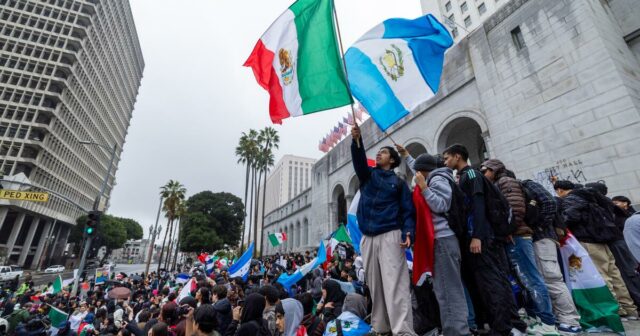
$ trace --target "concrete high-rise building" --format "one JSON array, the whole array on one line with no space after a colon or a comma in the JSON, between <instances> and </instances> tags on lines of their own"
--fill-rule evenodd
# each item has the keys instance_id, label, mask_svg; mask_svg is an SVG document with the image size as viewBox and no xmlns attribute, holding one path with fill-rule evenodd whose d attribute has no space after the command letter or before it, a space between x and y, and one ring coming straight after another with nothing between
<instances>
[{"instance_id":1,"label":"concrete high-rise building","mask_svg":"<svg viewBox=\"0 0 640 336\"><path fill-rule=\"evenodd\" d=\"M421 0L422 9L425 14L431 13L441 22L446 25L455 41L458 42L470 32L479 27L482 22L488 18L502 6L512 0Z\"/></svg>"},{"instance_id":2,"label":"concrete high-rise building","mask_svg":"<svg viewBox=\"0 0 640 336\"><path fill-rule=\"evenodd\" d=\"M284 155L277 163L272 170L267 178L266 189L265 211L264 212L265 216L271 212L295 198L311 187L312 177L311 169L317 160L308 158L291 155ZM259 186L258 221L258 228L262 228L262 185ZM261 231L258 231L258 244L260 244L262 235ZM247 238L248 242L252 240L253 234Z\"/></svg>"},{"instance_id":3,"label":"concrete high-rise building","mask_svg":"<svg viewBox=\"0 0 640 336\"><path fill-rule=\"evenodd\" d=\"M316 160L292 155L285 155L278 162L267 179L266 192L265 213L268 213L286 203L311 186L311 169Z\"/></svg>"},{"instance_id":4,"label":"concrete high-rise building","mask_svg":"<svg viewBox=\"0 0 640 336\"><path fill-rule=\"evenodd\" d=\"M91 209L107 172L110 160L110 148L117 146L114 166L109 177L105 195L107 199L115 184L114 177L134 107L143 72L144 62L128 0L5 0L0 3L0 175L6 177L23 173L33 186L50 189L71 201L52 195L47 203L0 200L0 247L8 256L9 262L34 268L38 266L43 255L55 259L60 257L76 219L84 213L74 203L85 209ZM101 145L83 145L79 141L90 141Z\"/></svg>"}]
</instances>

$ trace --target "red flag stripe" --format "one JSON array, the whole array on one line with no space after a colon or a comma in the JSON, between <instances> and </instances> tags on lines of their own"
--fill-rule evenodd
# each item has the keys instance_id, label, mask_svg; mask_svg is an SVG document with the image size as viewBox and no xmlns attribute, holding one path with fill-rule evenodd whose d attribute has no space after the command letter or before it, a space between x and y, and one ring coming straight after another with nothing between
<instances>
[{"instance_id":1,"label":"red flag stripe","mask_svg":"<svg viewBox=\"0 0 640 336\"><path fill-rule=\"evenodd\" d=\"M273 62L275 55L272 51L268 50L261 40L258 40L251 54L243 66L251 67L259 85L269 92L270 97L269 106L270 117L273 123L278 124L282 124L283 119L290 117L290 113L287 108L284 101L282 88L279 81L278 76L273 67Z\"/></svg>"}]
</instances>

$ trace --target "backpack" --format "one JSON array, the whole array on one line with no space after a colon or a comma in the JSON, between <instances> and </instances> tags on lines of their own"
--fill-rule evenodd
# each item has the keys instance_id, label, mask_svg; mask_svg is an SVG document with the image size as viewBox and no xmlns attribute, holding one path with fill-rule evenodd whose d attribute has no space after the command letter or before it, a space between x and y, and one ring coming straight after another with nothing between
<instances>
[{"instance_id":1,"label":"backpack","mask_svg":"<svg viewBox=\"0 0 640 336\"><path fill-rule=\"evenodd\" d=\"M495 237L500 238L506 238L515 232L517 228L513 215L512 210L507 200L498 188L483 175L480 176L483 180L485 195L485 212L487 219L491 225Z\"/></svg>"},{"instance_id":2,"label":"backpack","mask_svg":"<svg viewBox=\"0 0 640 336\"><path fill-rule=\"evenodd\" d=\"M447 212L439 214L447 219L449 227L459 239L464 238L467 234L468 229L467 222L467 218L465 210L465 198L464 194L458 185L444 173L437 173L430 176L428 182L430 182L433 177L440 176L446 179L452 191L452 197L450 207Z\"/></svg>"},{"instance_id":3,"label":"backpack","mask_svg":"<svg viewBox=\"0 0 640 336\"><path fill-rule=\"evenodd\" d=\"M529 188L531 184L536 182L529 180L522 181L518 181L524 194L525 198L525 212L524 221L530 228L534 229L540 227L542 223L540 223L540 208L541 202L536 196Z\"/></svg>"},{"instance_id":4,"label":"backpack","mask_svg":"<svg viewBox=\"0 0 640 336\"><path fill-rule=\"evenodd\" d=\"M619 235L619 230L615 224L614 207L613 203L593 189L588 191L593 195L593 200L589 202L586 213L587 229L591 231L594 238L597 238L599 243L608 243L616 239L617 235Z\"/></svg>"}]
</instances>

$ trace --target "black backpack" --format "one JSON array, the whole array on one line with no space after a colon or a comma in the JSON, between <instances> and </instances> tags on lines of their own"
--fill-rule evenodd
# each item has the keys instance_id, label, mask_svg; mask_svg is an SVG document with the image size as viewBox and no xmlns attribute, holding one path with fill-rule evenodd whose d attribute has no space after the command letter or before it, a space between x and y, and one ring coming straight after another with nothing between
<instances>
[{"instance_id":1,"label":"black backpack","mask_svg":"<svg viewBox=\"0 0 640 336\"><path fill-rule=\"evenodd\" d=\"M485 198L485 208L487 220L490 222L495 237L500 238L506 238L515 232L517 227L513 215L512 210L507 200L498 188L483 175L481 175L484 184Z\"/></svg>"},{"instance_id":2,"label":"black backpack","mask_svg":"<svg viewBox=\"0 0 640 336\"><path fill-rule=\"evenodd\" d=\"M529 188L530 184L537 183L531 180L525 180L523 181L519 181L520 186L523 191L525 198L525 212L524 221L530 228L535 229L541 226L540 209L541 201L536 196ZM550 193L548 197L552 197Z\"/></svg>"},{"instance_id":3,"label":"black backpack","mask_svg":"<svg viewBox=\"0 0 640 336\"><path fill-rule=\"evenodd\" d=\"M452 191L452 197L450 207L448 211L444 213L438 214L446 218L450 229L454 232L458 239L462 239L468 235L468 231L467 218L465 210L465 197L463 192L455 182L444 173L437 173L429 176L429 182L436 176L440 176L446 179Z\"/></svg>"}]
</instances>

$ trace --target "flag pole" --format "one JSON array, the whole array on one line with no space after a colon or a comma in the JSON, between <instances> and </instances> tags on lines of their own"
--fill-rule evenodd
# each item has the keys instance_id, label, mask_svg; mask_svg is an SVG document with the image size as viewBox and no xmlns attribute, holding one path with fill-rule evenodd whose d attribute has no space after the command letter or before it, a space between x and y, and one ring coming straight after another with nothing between
<instances>
[{"instance_id":1,"label":"flag pole","mask_svg":"<svg viewBox=\"0 0 640 336\"><path fill-rule=\"evenodd\" d=\"M341 37L341 33L337 14L335 4L335 0L331 0L332 9L336 30L338 40L339 44L340 52L342 56L341 62L345 76L347 89L349 95L353 97L348 81L348 74L344 57L345 57L344 49ZM359 127L358 126L355 114L354 104L353 101L350 105L354 124L355 127ZM360 141L359 138L356 142L358 148L360 148Z\"/></svg>"}]
</instances>

